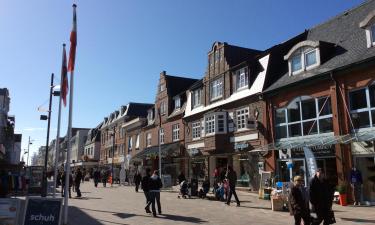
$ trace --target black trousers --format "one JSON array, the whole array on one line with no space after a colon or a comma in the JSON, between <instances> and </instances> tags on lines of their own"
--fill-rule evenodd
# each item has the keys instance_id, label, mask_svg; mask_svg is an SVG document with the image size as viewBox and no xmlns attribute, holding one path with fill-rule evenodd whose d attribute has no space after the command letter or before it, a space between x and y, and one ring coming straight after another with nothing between
<instances>
[{"instance_id":1,"label":"black trousers","mask_svg":"<svg viewBox=\"0 0 375 225\"><path fill-rule=\"evenodd\" d=\"M228 206L230 204L232 195L234 195L236 201L239 206L240 202L236 193L235 188L236 187L230 187L229 194L227 198L227 202Z\"/></svg>"},{"instance_id":2,"label":"black trousers","mask_svg":"<svg viewBox=\"0 0 375 225\"><path fill-rule=\"evenodd\" d=\"M146 201L146 205L145 209L148 210L150 210L151 200L150 202L150 198L149 194L150 196L149 192L145 191L144 192L144 193Z\"/></svg>"},{"instance_id":3,"label":"black trousers","mask_svg":"<svg viewBox=\"0 0 375 225\"><path fill-rule=\"evenodd\" d=\"M149 192L149 195L150 201L147 205L146 207L149 207L150 204L152 204L152 209L153 215L156 215L155 201L156 201L158 209L159 214L161 213L161 209L160 196L160 192Z\"/></svg>"},{"instance_id":4,"label":"black trousers","mask_svg":"<svg viewBox=\"0 0 375 225\"><path fill-rule=\"evenodd\" d=\"M65 185L62 185L62 187L61 196L64 197L64 196L65 192L64 194L65 190ZM69 198L71 198L71 187L68 188L69 194Z\"/></svg>"},{"instance_id":5,"label":"black trousers","mask_svg":"<svg viewBox=\"0 0 375 225\"><path fill-rule=\"evenodd\" d=\"M77 197L81 197L80 185L80 181L75 183L75 188L77 193Z\"/></svg>"},{"instance_id":6,"label":"black trousers","mask_svg":"<svg viewBox=\"0 0 375 225\"><path fill-rule=\"evenodd\" d=\"M135 187L135 191L138 192L139 188L139 184L140 186L139 182L138 185L136 182Z\"/></svg>"},{"instance_id":7,"label":"black trousers","mask_svg":"<svg viewBox=\"0 0 375 225\"><path fill-rule=\"evenodd\" d=\"M327 225L331 224L330 222L331 218L328 212L323 212L325 213L317 213L317 218L313 220L311 224L314 225L320 225L323 220L323 225Z\"/></svg>"},{"instance_id":8,"label":"black trousers","mask_svg":"<svg viewBox=\"0 0 375 225\"><path fill-rule=\"evenodd\" d=\"M296 214L295 216L294 214L295 224L295 225L299 225L301 224L301 220L303 220L305 225L310 225L311 221L310 223L310 215L306 215Z\"/></svg>"}]
</instances>

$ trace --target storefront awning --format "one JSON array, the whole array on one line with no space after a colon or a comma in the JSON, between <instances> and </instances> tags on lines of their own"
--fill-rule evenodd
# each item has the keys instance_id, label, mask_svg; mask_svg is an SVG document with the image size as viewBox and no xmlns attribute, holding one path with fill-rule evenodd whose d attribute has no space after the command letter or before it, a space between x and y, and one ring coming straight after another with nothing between
<instances>
[{"instance_id":1,"label":"storefront awning","mask_svg":"<svg viewBox=\"0 0 375 225\"><path fill-rule=\"evenodd\" d=\"M175 142L175 143L161 145L161 152L162 158L169 156L172 157L176 157L180 155L180 144L179 142ZM131 159L133 160L137 160L144 159L148 157L154 156L158 156L159 150L159 146L153 146L151 147L145 148L144 150L137 154Z\"/></svg>"}]
</instances>

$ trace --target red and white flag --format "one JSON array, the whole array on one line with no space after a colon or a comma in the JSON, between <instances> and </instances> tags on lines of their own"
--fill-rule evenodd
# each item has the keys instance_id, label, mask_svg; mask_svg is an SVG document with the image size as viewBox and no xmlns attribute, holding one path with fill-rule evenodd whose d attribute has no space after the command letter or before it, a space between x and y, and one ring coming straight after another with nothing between
<instances>
[{"instance_id":1,"label":"red and white flag","mask_svg":"<svg viewBox=\"0 0 375 225\"><path fill-rule=\"evenodd\" d=\"M73 27L70 36L70 43L71 41L70 48L69 56L68 71L70 72L74 71L75 59L76 54L77 38L77 27L76 10L76 6L77 5L73 4Z\"/></svg>"},{"instance_id":2,"label":"red and white flag","mask_svg":"<svg viewBox=\"0 0 375 225\"><path fill-rule=\"evenodd\" d=\"M68 91L68 85L67 68L67 62L66 53L65 44L63 44L63 51L62 60L61 77L61 85L60 83L61 90L60 88L61 93L61 97L63 101L64 106L66 106L66 99Z\"/></svg>"}]
</instances>

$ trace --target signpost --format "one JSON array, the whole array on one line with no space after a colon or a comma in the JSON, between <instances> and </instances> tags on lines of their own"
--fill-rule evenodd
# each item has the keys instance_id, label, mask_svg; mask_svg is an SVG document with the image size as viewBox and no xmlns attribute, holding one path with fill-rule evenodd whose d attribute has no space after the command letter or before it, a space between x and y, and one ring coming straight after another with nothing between
<instances>
[{"instance_id":1,"label":"signpost","mask_svg":"<svg viewBox=\"0 0 375 225\"><path fill-rule=\"evenodd\" d=\"M27 197L25 210L24 217L24 221L23 225L61 225L62 205L62 198L54 198L32 197Z\"/></svg>"},{"instance_id":2,"label":"signpost","mask_svg":"<svg viewBox=\"0 0 375 225\"><path fill-rule=\"evenodd\" d=\"M3 198L1 199L0 200L0 224L13 225L17 225L21 222L19 220L20 208L20 201L19 199L7 198Z\"/></svg>"}]
</instances>

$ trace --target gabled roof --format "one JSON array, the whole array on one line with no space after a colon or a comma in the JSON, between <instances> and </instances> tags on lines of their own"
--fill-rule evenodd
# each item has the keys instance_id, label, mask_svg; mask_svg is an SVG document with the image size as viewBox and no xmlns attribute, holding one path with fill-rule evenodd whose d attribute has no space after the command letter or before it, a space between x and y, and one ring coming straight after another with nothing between
<instances>
[{"instance_id":1,"label":"gabled roof","mask_svg":"<svg viewBox=\"0 0 375 225\"><path fill-rule=\"evenodd\" d=\"M265 91L268 92L304 81L309 79L316 78L323 75L327 75L332 71L339 70L351 65L371 60L375 57L375 47L367 48L365 29L360 28L360 24L375 8L375 0L370 0L331 19L308 30L307 35L305 40L314 41L318 41L322 43L328 43L334 47L323 60L320 66L290 77L288 71L282 70L281 77ZM284 61L284 67L287 67L287 61Z\"/></svg>"},{"instance_id":2,"label":"gabled roof","mask_svg":"<svg viewBox=\"0 0 375 225\"><path fill-rule=\"evenodd\" d=\"M231 67L232 67L245 61L251 58L253 58L262 53L262 51L258 50L241 47L232 45L230 45L224 42L224 46L226 46L224 52L224 56L230 68Z\"/></svg>"},{"instance_id":3,"label":"gabled roof","mask_svg":"<svg viewBox=\"0 0 375 225\"><path fill-rule=\"evenodd\" d=\"M180 77L168 75L165 75L165 78L167 83L167 87L168 95L172 97L176 96L178 94L187 90L191 85L197 81L199 80L197 79L182 77Z\"/></svg>"}]
</instances>

